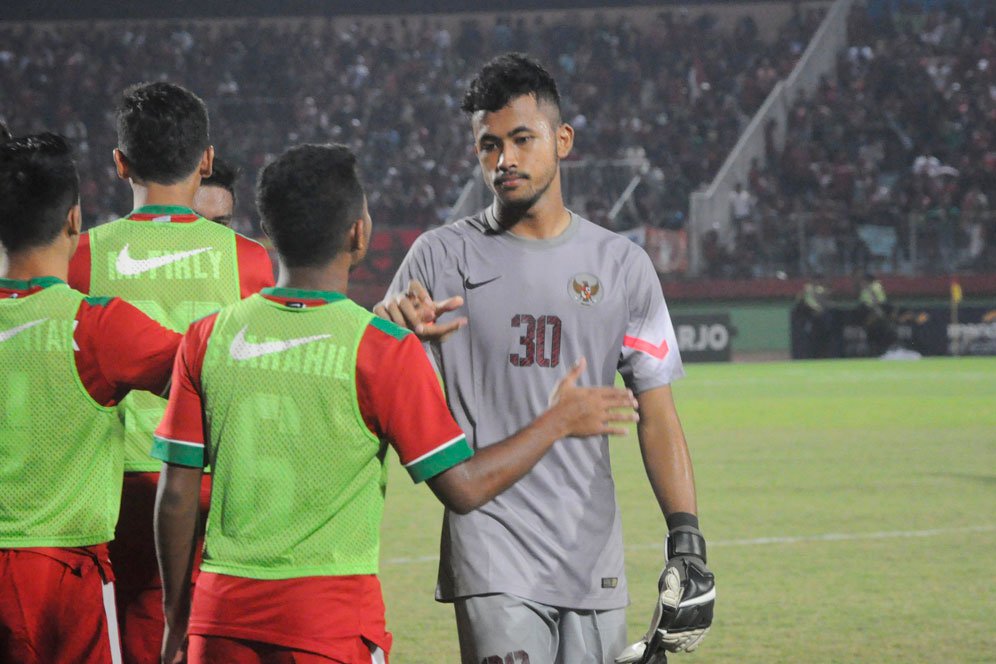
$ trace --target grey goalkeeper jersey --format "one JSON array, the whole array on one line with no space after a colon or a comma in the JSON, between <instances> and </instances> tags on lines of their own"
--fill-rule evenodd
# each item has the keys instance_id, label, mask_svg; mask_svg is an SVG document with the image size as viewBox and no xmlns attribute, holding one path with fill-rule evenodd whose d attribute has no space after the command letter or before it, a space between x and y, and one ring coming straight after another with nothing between
<instances>
[{"instance_id":1,"label":"grey goalkeeper jersey","mask_svg":"<svg viewBox=\"0 0 996 664\"><path fill-rule=\"evenodd\" d=\"M466 305L449 316L467 316L469 324L430 352L443 376L449 407L475 449L498 442L522 428L545 410L555 385L583 355L589 364L581 385L612 385L617 368L635 393L662 386L683 375L677 344L656 272L645 252L632 242L573 214L568 230L552 240L530 240L496 230L485 212L424 234L415 241L394 279L389 293L404 292L412 278L421 281L436 300L461 294ZM605 436L558 441L528 475L492 501L467 515L445 512L436 598L447 602L463 596L502 592L559 607L578 609L618 609L628 604L620 520L610 468L610 446Z\"/></svg>"}]
</instances>

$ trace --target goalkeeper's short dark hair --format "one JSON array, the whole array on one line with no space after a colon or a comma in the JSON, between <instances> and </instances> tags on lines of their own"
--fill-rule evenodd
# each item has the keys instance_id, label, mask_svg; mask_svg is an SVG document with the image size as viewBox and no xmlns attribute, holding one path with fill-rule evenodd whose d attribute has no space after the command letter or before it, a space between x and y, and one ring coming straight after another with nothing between
<instances>
[{"instance_id":1,"label":"goalkeeper's short dark hair","mask_svg":"<svg viewBox=\"0 0 996 664\"><path fill-rule=\"evenodd\" d=\"M51 132L14 138L0 143L0 240L7 251L13 253L50 244L63 229L70 209L79 202L79 179L71 145L63 136Z\"/></svg>"},{"instance_id":2,"label":"goalkeeper's short dark hair","mask_svg":"<svg viewBox=\"0 0 996 664\"><path fill-rule=\"evenodd\" d=\"M190 176L197 168L204 152L210 145L208 112L205 104L198 96L181 86L165 82L154 82L130 86L122 92L116 107L116 121L118 146L136 180L166 185L175 184Z\"/></svg>"},{"instance_id":3,"label":"goalkeeper's short dark hair","mask_svg":"<svg viewBox=\"0 0 996 664\"><path fill-rule=\"evenodd\" d=\"M356 157L346 146L337 144L305 144L291 147L261 171L257 185L256 200L263 228L272 240L283 262L290 268L326 264L344 249L347 232L352 224L363 215L365 200L364 190L358 174Z\"/></svg>"},{"instance_id":4,"label":"goalkeeper's short dark hair","mask_svg":"<svg viewBox=\"0 0 996 664\"><path fill-rule=\"evenodd\" d=\"M463 98L461 107L464 112L472 114L478 111L494 112L503 108L516 98L525 95L533 95L538 102L544 101L552 104L560 113L560 97L555 80L539 62L527 55L512 52L501 55L488 62L470 83Z\"/></svg>"}]
</instances>

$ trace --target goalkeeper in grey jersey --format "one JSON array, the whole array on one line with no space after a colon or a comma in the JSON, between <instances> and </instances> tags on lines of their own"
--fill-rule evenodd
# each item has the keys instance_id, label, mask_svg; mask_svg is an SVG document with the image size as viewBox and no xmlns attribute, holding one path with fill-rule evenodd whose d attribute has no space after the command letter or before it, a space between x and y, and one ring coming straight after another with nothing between
<instances>
[{"instance_id":1,"label":"goalkeeper in grey jersey","mask_svg":"<svg viewBox=\"0 0 996 664\"><path fill-rule=\"evenodd\" d=\"M640 642L626 648L625 609L628 601L619 510L616 504L607 438L601 435L554 448L517 484L471 514L444 514L437 600L454 603L463 664L515 661L552 664L664 661L665 651L693 650L712 622L713 577L705 565L705 544L698 525L692 466L669 384L684 373L658 278L647 255L637 245L576 215L563 205L558 162L570 153L575 132L560 118L560 99L554 80L539 64L524 56L509 53L488 63L470 85L462 107L471 117L476 151L485 180L496 196L492 206L476 215L422 235L412 247L377 312L415 330L423 338L443 376L448 404L476 450L509 436L544 410L553 385L581 358L587 359L586 385L612 385L617 369L638 399L641 416L638 433L647 473L668 525L667 560L651 629Z\"/></svg>"}]
</instances>

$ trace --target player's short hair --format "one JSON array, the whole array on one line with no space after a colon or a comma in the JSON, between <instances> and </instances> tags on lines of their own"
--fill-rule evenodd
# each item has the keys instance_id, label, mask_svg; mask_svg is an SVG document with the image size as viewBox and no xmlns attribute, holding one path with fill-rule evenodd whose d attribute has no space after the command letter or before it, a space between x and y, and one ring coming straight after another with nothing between
<instances>
[{"instance_id":1,"label":"player's short hair","mask_svg":"<svg viewBox=\"0 0 996 664\"><path fill-rule=\"evenodd\" d=\"M533 95L538 102L543 101L550 103L560 112L560 97L555 80L539 62L527 55L512 52L497 56L485 65L469 85L463 98L461 107L464 112L472 114L478 111L493 112L505 107L515 98L525 95Z\"/></svg>"},{"instance_id":2,"label":"player's short hair","mask_svg":"<svg viewBox=\"0 0 996 664\"><path fill-rule=\"evenodd\" d=\"M118 145L136 179L166 185L175 184L190 176L198 166L204 152L210 145L208 112L205 104L198 96L180 86L163 81L133 85L123 91L116 108L116 121Z\"/></svg>"},{"instance_id":3,"label":"player's short hair","mask_svg":"<svg viewBox=\"0 0 996 664\"><path fill-rule=\"evenodd\" d=\"M202 179L201 186L212 186L219 187L227 191L231 194L234 204L236 201L235 183L241 175L241 170L220 157L216 156L213 161L213 168L211 176Z\"/></svg>"},{"instance_id":4,"label":"player's short hair","mask_svg":"<svg viewBox=\"0 0 996 664\"><path fill-rule=\"evenodd\" d=\"M68 211L79 202L79 178L71 146L64 137L50 132L13 138L0 143L0 240L7 251L13 253L50 244L64 227Z\"/></svg>"},{"instance_id":5,"label":"player's short hair","mask_svg":"<svg viewBox=\"0 0 996 664\"><path fill-rule=\"evenodd\" d=\"M362 216L365 198L363 186L358 174L356 157L346 146L338 144L304 144L290 148L263 169L258 177L256 200L263 227L272 240L283 262L291 268L326 264L344 249L348 228Z\"/></svg>"}]
</instances>

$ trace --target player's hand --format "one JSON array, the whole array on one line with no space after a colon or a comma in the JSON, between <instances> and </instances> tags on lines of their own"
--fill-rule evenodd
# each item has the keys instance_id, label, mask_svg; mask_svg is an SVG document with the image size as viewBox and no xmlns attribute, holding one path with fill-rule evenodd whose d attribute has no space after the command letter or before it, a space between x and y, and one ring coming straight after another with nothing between
<instances>
[{"instance_id":1,"label":"player's hand","mask_svg":"<svg viewBox=\"0 0 996 664\"><path fill-rule=\"evenodd\" d=\"M167 625L164 630L163 642L161 652L161 660L162 664L185 664L187 660L187 640L186 629L172 629Z\"/></svg>"},{"instance_id":2,"label":"player's hand","mask_svg":"<svg viewBox=\"0 0 996 664\"><path fill-rule=\"evenodd\" d=\"M630 390L624 388L606 387L581 387L576 384L586 367L586 360L582 357L568 374L559 381L550 398L550 411L557 413L563 420L566 432L564 436L583 437L598 435L625 435L628 430L619 424L639 421L639 416L637 412L638 402Z\"/></svg>"},{"instance_id":3,"label":"player's hand","mask_svg":"<svg viewBox=\"0 0 996 664\"><path fill-rule=\"evenodd\" d=\"M715 579L705 562L705 541L698 529L691 526L682 526L671 530L668 539L668 560L659 580L659 594L650 627L644 638L628 647L615 659L616 664L650 664L666 661L666 652L692 652L705 637L711 625L715 598Z\"/></svg>"},{"instance_id":4,"label":"player's hand","mask_svg":"<svg viewBox=\"0 0 996 664\"><path fill-rule=\"evenodd\" d=\"M418 280L412 280L406 292L384 301L373 308L373 313L413 332L424 342L442 342L459 329L466 325L468 321L466 317L456 318L444 324L436 323L437 319L443 314L457 309L463 305L464 301L462 297L456 296L439 301L433 301L425 288Z\"/></svg>"}]
</instances>

